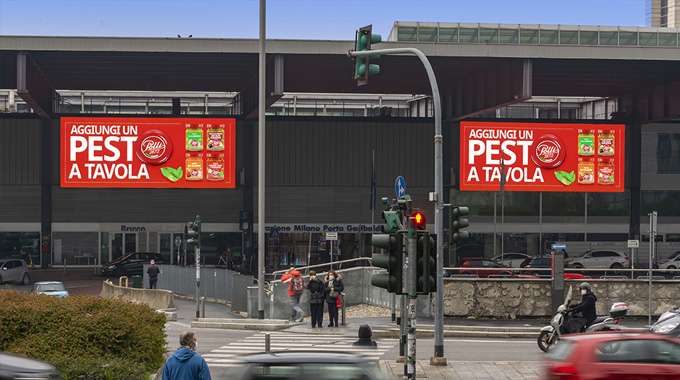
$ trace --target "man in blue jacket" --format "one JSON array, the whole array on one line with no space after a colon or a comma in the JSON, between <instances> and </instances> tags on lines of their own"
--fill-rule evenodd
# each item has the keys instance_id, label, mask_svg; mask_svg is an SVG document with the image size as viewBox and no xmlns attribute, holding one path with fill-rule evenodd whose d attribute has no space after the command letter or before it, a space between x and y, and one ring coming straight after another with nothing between
<instances>
[{"instance_id":1,"label":"man in blue jacket","mask_svg":"<svg viewBox=\"0 0 680 380\"><path fill-rule=\"evenodd\" d=\"M188 332L180 335L180 343L181 347L172 355L167 360L163 368L162 380L211 380L209 369L205 360L195 351L197 340L193 332Z\"/></svg>"}]
</instances>

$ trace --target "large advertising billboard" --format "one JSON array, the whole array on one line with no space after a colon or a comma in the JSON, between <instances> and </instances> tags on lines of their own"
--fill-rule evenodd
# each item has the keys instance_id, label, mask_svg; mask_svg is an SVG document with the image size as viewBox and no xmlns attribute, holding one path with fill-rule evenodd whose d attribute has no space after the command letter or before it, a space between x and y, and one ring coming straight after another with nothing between
<instances>
[{"instance_id":1,"label":"large advertising billboard","mask_svg":"<svg viewBox=\"0 0 680 380\"><path fill-rule=\"evenodd\" d=\"M621 124L603 124L528 122L462 121L460 125L460 191L500 191L504 176L504 191L583 192L624 192L625 127Z\"/></svg>"},{"instance_id":2,"label":"large advertising billboard","mask_svg":"<svg viewBox=\"0 0 680 380\"><path fill-rule=\"evenodd\" d=\"M236 142L236 124L233 118L111 118L89 117L62 117L60 135L61 186L68 188L235 188Z\"/></svg>"}]
</instances>

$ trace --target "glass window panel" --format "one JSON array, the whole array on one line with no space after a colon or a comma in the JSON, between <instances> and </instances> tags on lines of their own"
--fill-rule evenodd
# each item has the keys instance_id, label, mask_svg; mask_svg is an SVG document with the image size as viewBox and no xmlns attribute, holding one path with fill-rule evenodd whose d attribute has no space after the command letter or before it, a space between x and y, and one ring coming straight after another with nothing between
<instances>
[{"instance_id":1,"label":"glass window panel","mask_svg":"<svg viewBox=\"0 0 680 380\"><path fill-rule=\"evenodd\" d=\"M451 197L455 202L457 204L469 205L471 216L493 216L493 192L452 192Z\"/></svg>"},{"instance_id":2,"label":"glass window panel","mask_svg":"<svg viewBox=\"0 0 680 380\"><path fill-rule=\"evenodd\" d=\"M658 42L657 35L658 37L657 33L644 32L640 32L640 45L643 46L657 46Z\"/></svg>"},{"instance_id":3,"label":"glass window panel","mask_svg":"<svg viewBox=\"0 0 680 380\"><path fill-rule=\"evenodd\" d=\"M558 42L558 31L556 30L540 30L540 43L543 44L557 44Z\"/></svg>"},{"instance_id":4,"label":"glass window panel","mask_svg":"<svg viewBox=\"0 0 680 380\"><path fill-rule=\"evenodd\" d=\"M680 198L680 191L641 191L641 214L645 219L647 214L655 210L659 212L661 217L671 216L676 217L680 216L680 202L678 201Z\"/></svg>"},{"instance_id":5,"label":"glass window panel","mask_svg":"<svg viewBox=\"0 0 680 380\"><path fill-rule=\"evenodd\" d=\"M219 264L226 265L229 269L240 270L240 266L244 263L241 253L242 247L242 234L239 232L227 232L205 233L201 233L201 257L207 265L215 265ZM222 258L222 262L220 264L220 258Z\"/></svg>"},{"instance_id":6,"label":"glass window panel","mask_svg":"<svg viewBox=\"0 0 680 380\"><path fill-rule=\"evenodd\" d=\"M539 192L509 192L505 191L505 222L512 221L538 221L539 201ZM499 214L498 220L500 223L500 212L502 195L500 192L497 197Z\"/></svg>"},{"instance_id":7,"label":"glass window panel","mask_svg":"<svg viewBox=\"0 0 680 380\"><path fill-rule=\"evenodd\" d=\"M500 32L500 42L506 44L514 44L518 43L518 30L512 29L501 29Z\"/></svg>"},{"instance_id":8,"label":"glass window panel","mask_svg":"<svg viewBox=\"0 0 680 380\"><path fill-rule=\"evenodd\" d=\"M499 33L498 29L492 29L482 28L484 29L480 29L480 33L479 42L482 43L498 43L498 33Z\"/></svg>"},{"instance_id":9,"label":"glass window panel","mask_svg":"<svg viewBox=\"0 0 680 380\"><path fill-rule=\"evenodd\" d=\"M670 47L677 46L677 34L675 33L659 33L659 46L663 46Z\"/></svg>"},{"instance_id":10,"label":"glass window panel","mask_svg":"<svg viewBox=\"0 0 680 380\"><path fill-rule=\"evenodd\" d=\"M583 45L597 45L598 41L597 32L595 31L580 31L580 44Z\"/></svg>"},{"instance_id":11,"label":"glass window panel","mask_svg":"<svg viewBox=\"0 0 680 380\"><path fill-rule=\"evenodd\" d=\"M630 213L630 196L628 191L623 193L588 193L588 217L627 217Z\"/></svg>"},{"instance_id":12,"label":"glass window panel","mask_svg":"<svg viewBox=\"0 0 680 380\"><path fill-rule=\"evenodd\" d=\"M578 44L578 31L560 31L560 44Z\"/></svg>"},{"instance_id":13,"label":"glass window panel","mask_svg":"<svg viewBox=\"0 0 680 380\"><path fill-rule=\"evenodd\" d=\"M397 40L400 41L417 41L417 28L415 27L407 27L399 26L397 32Z\"/></svg>"},{"instance_id":14,"label":"glass window panel","mask_svg":"<svg viewBox=\"0 0 680 380\"><path fill-rule=\"evenodd\" d=\"M439 31L439 42L458 42L458 29L456 28L440 28Z\"/></svg>"},{"instance_id":15,"label":"glass window panel","mask_svg":"<svg viewBox=\"0 0 680 380\"><path fill-rule=\"evenodd\" d=\"M0 259L6 259L11 258L22 259L30 266L40 266L40 247L40 232L0 232Z\"/></svg>"},{"instance_id":16,"label":"glass window panel","mask_svg":"<svg viewBox=\"0 0 680 380\"><path fill-rule=\"evenodd\" d=\"M478 29L468 28L461 28L460 31L460 42L463 43L474 43L478 42Z\"/></svg>"},{"instance_id":17,"label":"glass window panel","mask_svg":"<svg viewBox=\"0 0 680 380\"><path fill-rule=\"evenodd\" d=\"M437 29L436 28L426 27L420 27L418 33L418 41L423 42L436 42L437 33Z\"/></svg>"},{"instance_id":18,"label":"glass window panel","mask_svg":"<svg viewBox=\"0 0 680 380\"><path fill-rule=\"evenodd\" d=\"M618 45L618 32L614 31L601 31L600 34L600 45Z\"/></svg>"},{"instance_id":19,"label":"glass window panel","mask_svg":"<svg viewBox=\"0 0 680 380\"><path fill-rule=\"evenodd\" d=\"M521 38L520 43L523 44L537 44L538 42L538 30L532 29L521 29L520 34Z\"/></svg>"},{"instance_id":20,"label":"glass window panel","mask_svg":"<svg viewBox=\"0 0 680 380\"><path fill-rule=\"evenodd\" d=\"M585 197L584 193L547 193L543 193L543 222L583 222L585 213Z\"/></svg>"},{"instance_id":21,"label":"glass window panel","mask_svg":"<svg viewBox=\"0 0 680 380\"><path fill-rule=\"evenodd\" d=\"M633 45L637 45L637 33L635 32L629 32L621 31L620 33L619 40L619 44L621 45L625 45L629 46Z\"/></svg>"},{"instance_id":22,"label":"glass window panel","mask_svg":"<svg viewBox=\"0 0 680 380\"><path fill-rule=\"evenodd\" d=\"M99 245L99 232L54 232L52 236L54 245L59 248L53 249L54 260L53 264L66 265L96 265L96 261ZM55 244L58 239L60 242Z\"/></svg>"}]
</instances>

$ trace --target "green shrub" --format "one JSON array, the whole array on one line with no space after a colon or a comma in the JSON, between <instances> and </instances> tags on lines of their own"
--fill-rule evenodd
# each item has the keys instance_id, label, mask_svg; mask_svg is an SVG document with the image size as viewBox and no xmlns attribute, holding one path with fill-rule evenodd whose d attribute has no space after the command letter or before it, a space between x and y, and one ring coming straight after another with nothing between
<instances>
[{"instance_id":1,"label":"green shrub","mask_svg":"<svg viewBox=\"0 0 680 380\"><path fill-rule=\"evenodd\" d=\"M163 362L163 355L165 351L164 316L157 313L147 306L100 298L79 296L61 299L52 297L13 292L0 292L0 351L12 352L45 361L55 365L66 379L108 380L141 379L158 369Z\"/></svg>"}]
</instances>

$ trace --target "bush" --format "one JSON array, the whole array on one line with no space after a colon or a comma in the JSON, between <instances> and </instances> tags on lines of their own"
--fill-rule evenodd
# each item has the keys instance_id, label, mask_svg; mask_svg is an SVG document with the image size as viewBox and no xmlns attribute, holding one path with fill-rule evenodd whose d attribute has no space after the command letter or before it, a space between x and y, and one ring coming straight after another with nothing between
<instances>
[{"instance_id":1,"label":"bush","mask_svg":"<svg viewBox=\"0 0 680 380\"><path fill-rule=\"evenodd\" d=\"M126 379L141 379L158 369L162 363L165 350L164 317L145 305L132 304L116 300L82 296L69 297L63 299L16 292L0 292L0 351L12 352L45 361L54 365L60 370L65 379L109 380Z\"/></svg>"}]
</instances>

